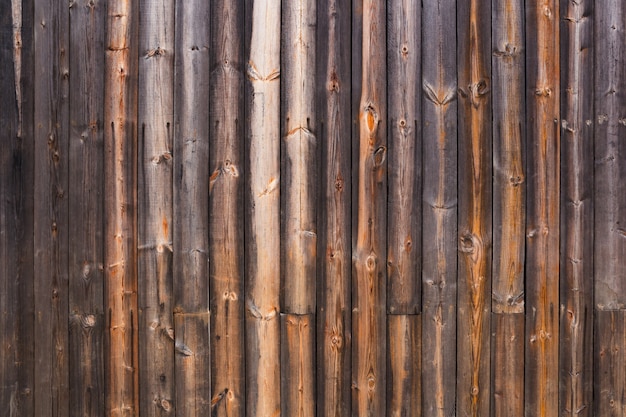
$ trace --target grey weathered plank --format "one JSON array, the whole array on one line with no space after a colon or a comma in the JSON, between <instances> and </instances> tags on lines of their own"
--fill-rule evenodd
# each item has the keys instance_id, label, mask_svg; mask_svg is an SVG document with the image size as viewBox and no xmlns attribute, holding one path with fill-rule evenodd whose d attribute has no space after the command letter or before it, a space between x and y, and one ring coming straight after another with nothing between
<instances>
[{"instance_id":1,"label":"grey weathered plank","mask_svg":"<svg viewBox=\"0 0 626 417\"><path fill-rule=\"evenodd\" d=\"M69 40L71 85L69 93L70 134L69 141L69 210L71 220L69 224L69 309L70 317L69 352L68 356L71 382L70 397L70 415L104 416L104 338L105 330L104 297L104 247L103 243L104 223L104 166L103 107L104 73L93 69L104 67L104 39L105 5L102 1L82 1L73 2L69 10L70 26Z\"/></svg>"},{"instance_id":2,"label":"grey weathered plank","mask_svg":"<svg viewBox=\"0 0 626 417\"><path fill-rule=\"evenodd\" d=\"M560 375L559 412L561 416L591 416L593 395L593 211L593 174L594 170L593 149L593 44L593 2L588 0L577 2L562 0L560 25L561 53L561 134L562 138L561 163L561 216L560 341L559 345Z\"/></svg>"},{"instance_id":3,"label":"grey weathered plank","mask_svg":"<svg viewBox=\"0 0 626 417\"><path fill-rule=\"evenodd\" d=\"M173 141L174 153L174 190L173 257L175 336L178 345L182 344L193 351L192 355L183 354L176 348L175 370L176 414L190 416L207 415L210 411L211 386L209 321L208 317L209 305L209 117L207 110L209 103L210 59L209 53L211 28L210 17L210 3L203 1L176 2L175 41L175 133Z\"/></svg>"},{"instance_id":4,"label":"grey weathered plank","mask_svg":"<svg viewBox=\"0 0 626 417\"><path fill-rule=\"evenodd\" d=\"M244 95L243 28L244 3L221 0L214 3L211 25L211 73L210 124L211 128L210 147L210 162L211 176L209 205L210 209L210 253L211 334L212 354L211 362L213 415L228 417L245 416L244 333L244 214L243 203Z\"/></svg>"},{"instance_id":5,"label":"grey weathered plank","mask_svg":"<svg viewBox=\"0 0 626 417\"><path fill-rule=\"evenodd\" d=\"M456 22L456 3L450 0L424 2L422 13L422 104L423 166L424 172L423 191L422 244L423 257L422 274L422 379L430 382L423 385L423 416L446 417L453 415L455 409L456 361L456 312L457 278L457 89L456 32L446 27L451 22Z\"/></svg>"},{"instance_id":6,"label":"grey weathered plank","mask_svg":"<svg viewBox=\"0 0 626 417\"><path fill-rule=\"evenodd\" d=\"M281 363L286 365L281 372L281 415L299 417L315 417L316 402L315 395L315 314L300 315L294 314L281 314Z\"/></svg>"},{"instance_id":7,"label":"grey weathered plank","mask_svg":"<svg viewBox=\"0 0 626 417\"><path fill-rule=\"evenodd\" d=\"M596 311L594 327L594 372L593 376L594 394L593 410L591 414L595 417L616 417L626 415L626 402L624 395L626 388L626 311L622 310L613 311Z\"/></svg>"},{"instance_id":8,"label":"grey weathered plank","mask_svg":"<svg viewBox=\"0 0 626 417\"><path fill-rule=\"evenodd\" d=\"M498 417L524 417L524 356L525 318L523 313L492 313L491 321L492 327L491 352L493 375L492 379L491 416Z\"/></svg>"},{"instance_id":9,"label":"grey weathered plank","mask_svg":"<svg viewBox=\"0 0 626 417\"><path fill-rule=\"evenodd\" d=\"M388 363L387 406L387 417L403 417L407 416L422 417L422 405L421 346L422 336L421 331L422 321L420 315L397 315L389 314L387 318L388 344L387 359Z\"/></svg>"},{"instance_id":10,"label":"grey weathered plank","mask_svg":"<svg viewBox=\"0 0 626 417\"><path fill-rule=\"evenodd\" d=\"M422 174L421 99L420 92L421 70L421 8L418 2L406 0L395 0L388 3L387 10L388 29L387 34L387 56L388 76L387 91L389 111L388 118L389 131L388 136L389 146L388 159L388 212L387 277L388 281L387 304L388 312L394 314L415 314L421 310L421 184Z\"/></svg>"}]
</instances>

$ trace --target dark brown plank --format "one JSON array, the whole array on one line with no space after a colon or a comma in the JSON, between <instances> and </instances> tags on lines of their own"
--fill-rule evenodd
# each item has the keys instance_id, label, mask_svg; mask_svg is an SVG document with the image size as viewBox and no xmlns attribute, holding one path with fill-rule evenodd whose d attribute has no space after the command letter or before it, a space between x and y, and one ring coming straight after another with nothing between
<instances>
[{"instance_id":1,"label":"dark brown plank","mask_svg":"<svg viewBox=\"0 0 626 417\"><path fill-rule=\"evenodd\" d=\"M561 134L562 138L561 163L562 193L561 210L560 347L560 397L559 416L592 416L593 384L593 196L593 124L586 121L593 119L593 2L588 0L577 2L562 0L561 5Z\"/></svg>"},{"instance_id":2,"label":"dark brown plank","mask_svg":"<svg viewBox=\"0 0 626 417\"><path fill-rule=\"evenodd\" d=\"M315 417L315 314L302 315L290 314L281 314L281 363L286 365L281 372L281 415L299 417Z\"/></svg>"},{"instance_id":3,"label":"dark brown plank","mask_svg":"<svg viewBox=\"0 0 626 417\"><path fill-rule=\"evenodd\" d=\"M456 2L449 0L424 2L422 13L422 95L423 117L422 121L424 177L423 188L422 249L423 253L422 282L422 379L427 382L422 386L423 416L449 417L454 414L456 391L456 308L457 286L457 92L456 32L446 26L451 22L456 22Z\"/></svg>"},{"instance_id":4,"label":"dark brown plank","mask_svg":"<svg viewBox=\"0 0 626 417\"><path fill-rule=\"evenodd\" d=\"M182 343L195 353L186 356L176 349L175 372L176 414L192 416L207 415L210 411L211 388L210 384L211 368L210 341L208 329L208 317L204 328L200 319L187 319L184 315L206 315L209 310L209 170L209 109L210 55L210 3L203 1L176 2L175 41L175 97L174 174L173 241L174 247L173 262L175 319L175 332L177 343Z\"/></svg>"},{"instance_id":5,"label":"dark brown plank","mask_svg":"<svg viewBox=\"0 0 626 417\"><path fill-rule=\"evenodd\" d=\"M105 157L104 171L105 185L105 232L104 236L105 258L105 308L107 331L105 358L105 411L108 416L135 416L138 412L138 338L136 201L137 179L137 70L138 9L136 3L125 0L112 0L107 3L105 50L104 125Z\"/></svg>"},{"instance_id":6,"label":"dark brown plank","mask_svg":"<svg viewBox=\"0 0 626 417\"><path fill-rule=\"evenodd\" d=\"M70 167L69 184L69 210L71 218L69 225L69 293L70 331L69 337L70 401L70 415L104 416L104 338L105 330L104 297L104 248L103 243L104 221L104 173L103 102L104 74L100 70L104 65L104 39L105 5L102 1L83 1L72 2L70 9L70 62L71 86L69 95L70 131L69 154Z\"/></svg>"},{"instance_id":7,"label":"dark brown plank","mask_svg":"<svg viewBox=\"0 0 626 417\"><path fill-rule=\"evenodd\" d=\"M422 390L421 363L421 329L422 323L420 315L387 315L388 335L388 346L387 359L388 363L387 408L387 417L422 417L422 399L421 394Z\"/></svg>"},{"instance_id":8,"label":"dark brown plank","mask_svg":"<svg viewBox=\"0 0 626 417\"><path fill-rule=\"evenodd\" d=\"M594 327L595 331L594 338L594 375L593 379L594 389L594 401L592 414L596 417L616 417L626 415L626 402L624 395L626 388L626 310L616 311L596 311Z\"/></svg>"},{"instance_id":9,"label":"dark brown plank","mask_svg":"<svg viewBox=\"0 0 626 417\"><path fill-rule=\"evenodd\" d=\"M526 202L525 165L526 122L525 99L525 67L524 0L493 0L492 5L492 82L491 91L493 102L493 262L492 289L492 310L497 313L524 313L525 213Z\"/></svg>"},{"instance_id":10,"label":"dark brown plank","mask_svg":"<svg viewBox=\"0 0 626 417\"><path fill-rule=\"evenodd\" d=\"M421 79L421 8L418 2L406 0L395 0L388 3L387 10L388 29L387 34L387 49L388 81L387 90L389 110L388 118L389 134L388 138L389 144L388 202L387 269L388 278L387 307L388 312L394 314L415 314L421 310L421 197L422 156L420 83Z\"/></svg>"},{"instance_id":11,"label":"dark brown plank","mask_svg":"<svg viewBox=\"0 0 626 417\"><path fill-rule=\"evenodd\" d=\"M492 383L492 392L491 415L495 417L524 417L524 338L525 318L523 313L493 313L491 320L492 328L491 353L493 374Z\"/></svg>"},{"instance_id":12,"label":"dark brown plank","mask_svg":"<svg viewBox=\"0 0 626 417\"><path fill-rule=\"evenodd\" d=\"M351 263L351 204L352 184L350 180L351 168L350 75L350 42L351 16L349 3L334 0L318 1L318 39L317 43L318 111L322 155L320 213L318 259L320 263L318 270L319 275L317 311L317 370L317 416L338 417L350 415L350 375Z\"/></svg>"},{"instance_id":13,"label":"dark brown plank","mask_svg":"<svg viewBox=\"0 0 626 417\"><path fill-rule=\"evenodd\" d=\"M594 62L598 63L595 67L594 81L595 103L595 118L585 116L594 123L595 162L594 189L595 226L594 295L596 309L604 310L626 309L626 263L614 261L626 258L626 182L622 180L626 174L626 144L622 139L626 133L626 118L624 111L626 104L626 43L624 39L624 24L626 17L626 5L620 0L604 0L595 2L594 25Z\"/></svg>"},{"instance_id":14,"label":"dark brown plank","mask_svg":"<svg viewBox=\"0 0 626 417\"><path fill-rule=\"evenodd\" d=\"M34 331L38 341L35 345L35 382L33 395L35 399L35 415L67 416L69 411L68 324L68 201L68 197L71 192L68 188L69 142L68 96L69 88L69 9L55 1L38 1L35 5L35 95L34 114L35 136L35 193L36 197L34 211L35 222L34 231L35 274L34 278L35 326Z\"/></svg>"}]
</instances>

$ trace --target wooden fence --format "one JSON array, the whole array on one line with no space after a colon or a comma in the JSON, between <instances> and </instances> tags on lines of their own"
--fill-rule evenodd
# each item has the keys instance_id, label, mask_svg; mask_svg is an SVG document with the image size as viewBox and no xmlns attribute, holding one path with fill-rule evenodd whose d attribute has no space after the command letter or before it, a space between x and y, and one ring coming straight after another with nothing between
<instances>
[{"instance_id":1,"label":"wooden fence","mask_svg":"<svg viewBox=\"0 0 626 417\"><path fill-rule=\"evenodd\" d=\"M0 10L0 416L239 416L610 417L626 414L626 2L614 0L2 0Z\"/></svg>"}]
</instances>

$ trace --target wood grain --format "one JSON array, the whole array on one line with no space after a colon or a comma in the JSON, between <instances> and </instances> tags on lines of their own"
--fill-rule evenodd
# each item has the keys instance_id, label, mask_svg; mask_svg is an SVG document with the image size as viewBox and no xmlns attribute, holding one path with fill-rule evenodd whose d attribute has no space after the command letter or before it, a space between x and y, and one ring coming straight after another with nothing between
<instances>
[{"instance_id":1,"label":"wood grain","mask_svg":"<svg viewBox=\"0 0 626 417\"><path fill-rule=\"evenodd\" d=\"M500 417L524 417L524 355L525 317L523 313L493 313L491 319L492 328L491 353L493 374L492 379L491 416Z\"/></svg>"},{"instance_id":2,"label":"wood grain","mask_svg":"<svg viewBox=\"0 0 626 417\"><path fill-rule=\"evenodd\" d=\"M623 394L625 389L626 373L626 313L623 309L618 311L596 311L594 327L595 331L594 338L594 405L592 415L599 417L612 417L623 416L626 411L626 404Z\"/></svg>"},{"instance_id":3,"label":"wood grain","mask_svg":"<svg viewBox=\"0 0 626 417\"><path fill-rule=\"evenodd\" d=\"M421 346L421 315L395 315L389 314L387 318L388 336L388 350L387 359L388 363L387 410L387 417L404 417L408 416L421 417L422 412Z\"/></svg>"},{"instance_id":4,"label":"wood grain","mask_svg":"<svg viewBox=\"0 0 626 417\"><path fill-rule=\"evenodd\" d=\"M316 401L315 384L315 314L302 315L290 314L281 314L281 363L286 365L281 372L281 415L299 417L310 417L315 416Z\"/></svg>"}]
</instances>

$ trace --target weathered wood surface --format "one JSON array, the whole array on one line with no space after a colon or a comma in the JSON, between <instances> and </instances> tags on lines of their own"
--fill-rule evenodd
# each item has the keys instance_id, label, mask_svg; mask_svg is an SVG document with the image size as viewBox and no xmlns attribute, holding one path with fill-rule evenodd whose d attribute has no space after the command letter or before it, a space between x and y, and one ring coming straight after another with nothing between
<instances>
[{"instance_id":1,"label":"weathered wood surface","mask_svg":"<svg viewBox=\"0 0 626 417\"><path fill-rule=\"evenodd\" d=\"M105 410L107 416L134 416L138 414L138 341L136 209L137 183L137 68L138 11L137 3L124 0L112 0L107 5L105 49L104 120L104 148L105 232L104 236L105 254L104 270L105 274L105 308L107 331L105 362L106 374L105 389Z\"/></svg>"},{"instance_id":2,"label":"weathered wood surface","mask_svg":"<svg viewBox=\"0 0 626 417\"><path fill-rule=\"evenodd\" d=\"M104 416L104 345L105 323L104 296L104 184L102 180L104 173L104 137L102 92L104 87L104 73L91 70L104 67L104 43L105 3L101 1L75 1L69 9L70 28L69 39L70 60L69 121L69 210L71 220L69 224L69 308L70 320L68 357L70 374L70 415Z\"/></svg>"},{"instance_id":3,"label":"weathered wood surface","mask_svg":"<svg viewBox=\"0 0 626 417\"><path fill-rule=\"evenodd\" d=\"M497 313L524 313L525 212L526 202L525 148L526 140L525 84L524 1L495 0L492 5L492 83L491 87L493 115L493 269L492 278L492 310Z\"/></svg>"},{"instance_id":4,"label":"weathered wood surface","mask_svg":"<svg viewBox=\"0 0 626 417\"><path fill-rule=\"evenodd\" d=\"M356 242L353 253L352 326L353 342L352 346L353 416L372 416L383 415L386 410L386 307L386 249L387 151L386 72L385 60L386 52L386 11L385 2L378 0L364 0L363 5L361 75L361 95L358 111L359 138L358 142L358 177L354 179L358 189L358 204L356 234Z\"/></svg>"},{"instance_id":5,"label":"weathered wood surface","mask_svg":"<svg viewBox=\"0 0 626 417\"><path fill-rule=\"evenodd\" d=\"M175 371L176 414L189 416L206 415L210 412L210 372L209 295L209 119L207 111L209 104L210 63L210 36L209 3L201 1L176 2L174 66L175 92L174 137L173 141L174 183L173 263L174 295Z\"/></svg>"},{"instance_id":6,"label":"weathered wood surface","mask_svg":"<svg viewBox=\"0 0 626 417\"><path fill-rule=\"evenodd\" d=\"M174 363L173 282L172 268L173 252L171 230L173 221L173 166L172 155L174 96L174 0L143 0L140 2L138 84L138 125L139 131L137 212L138 220L138 258L139 342L143 348L139 351L139 409L142 415L149 416L171 415L175 394Z\"/></svg>"},{"instance_id":7,"label":"weathered wood surface","mask_svg":"<svg viewBox=\"0 0 626 417\"><path fill-rule=\"evenodd\" d=\"M211 26L211 52L210 124L211 128L210 161L211 176L209 205L210 209L210 250L211 338L212 351L211 368L212 382L211 393L212 411L215 416L241 417L245 416L244 341L244 238L243 179L245 170L243 165L244 135L244 88L243 25L244 9L242 3L223 0L213 3ZM190 236L194 236L196 231L189 229Z\"/></svg>"},{"instance_id":8,"label":"weathered wood surface","mask_svg":"<svg viewBox=\"0 0 626 417\"><path fill-rule=\"evenodd\" d=\"M554 417L558 415L559 369L559 212L560 152L559 101L559 5L557 1L540 2L534 0L526 3L526 32L527 128L527 145L528 167L526 241L526 312L525 410L526 416Z\"/></svg>"},{"instance_id":9,"label":"weathered wood surface","mask_svg":"<svg viewBox=\"0 0 626 417\"><path fill-rule=\"evenodd\" d=\"M587 116L594 125L595 148L594 205L595 210L594 245L594 292L595 308L602 310L626 309L626 263L617 261L626 257L626 184L624 180L626 173L626 144L622 139L626 133L626 118L624 111L626 100L623 93L626 89L626 43L624 39L626 12L626 6L622 1L610 0L595 1L594 24L594 57L595 67L594 82L595 104L595 117Z\"/></svg>"},{"instance_id":10,"label":"weathered wood surface","mask_svg":"<svg viewBox=\"0 0 626 417\"><path fill-rule=\"evenodd\" d=\"M285 364L281 376L281 408L280 415L299 417L315 417L316 400L315 389L315 314L302 315L292 314L281 314L281 364Z\"/></svg>"},{"instance_id":11,"label":"weathered wood surface","mask_svg":"<svg viewBox=\"0 0 626 417\"><path fill-rule=\"evenodd\" d=\"M69 414L68 314L68 275L67 264L69 249L68 198L69 146L69 8L54 1L40 1L35 4L35 21L39 23L34 28L35 95L34 114L35 136L34 158L35 162L34 251L34 288L35 318L34 331L38 341L35 345L35 364L36 370L34 387L35 415L65 416Z\"/></svg>"},{"instance_id":12,"label":"weathered wood surface","mask_svg":"<svg viewBox=\"0 0 626 417\"><path fill-rule=\"evenodd\" d=\"M422 323L420 315L395 315L391 314L387 316L388 348L388 354L387 359L388 363L387 408L387 416L392 417L422 417L422 405L421 348L421 329Z\"/></svg>"},{"instance_id":13,"label":"weathered wood surface","mask_svg":"<svg viewBox=\"0 0 626 417\"><path fill-rule=\"evenodd\" d=\"M560 333L559 354L560 365L559 416L592 416L593 384L593 255L594 248L593 223L593 181L594 171L593 146L593 25L593 1L574 2L562 0L561 5L560 33L561 47L561 135L562 139L561 162L561 200L560 321Z\"/></svg>"},{"instance_id":14,"label":"weathered wood surface","mask_svg":"<svg viewBox=\"0 0 626 417\"><path fill-rule=\"evenodd\" d=\"M592 415L598 417L616 417L626 415L626 402L624 395L626 388L626 313L623 309L618 311L597 311L595 316L594 355L594 401Z\"/></svg>"},{"instance_id":15,"label":"weathered wood surface","mask_svg":"<svg viewBox=\"0 0 626 417\"><path fill-rule=\"evenodd\" d=\"M316 207L319 191L319 145L315 98L316 20L316 1L294 0L282 3L281 58L281 165L280 193L281 197L281 277L283 292L282 311L291 314L309 314L315 312L316 300L315 294L317 273L317 212Z\"/></svg>"},{"instance_id":16,"label":"weathered wood surface","mask_svg":"<svg viewBox=\"0 0 626 417\"><path fill-rule=\"evenodd\" d=\"M248 174L246 178L245 199L246 220L245 225L246 247L245 253L246 353L246 413L249 417L260 415L272 416L280 414L280 263L280 70L280 48L281 2L276 0L246 0L246 7L246 92L246 166Z\"/></svg>"},{"instance_id":17,"label":"weathered wood surface","mask_svg":"<svg viewBox=\"0 0 626 417\"><path fill-rule=\"evenodd\" d=\"M423 413L425 417L447 417L454 414L456 398L456 309L457 287L457 85L456 32L447 28L448 22L456 22L456 3L450 0L439 0L423 3L422 16L422 121L424 185L423 193L422 248L423 256L422 277L423 283L422 294L422 379L427 382L422 386Z\"/></svg>"},{"instance_id":18,"label":"weathered wood surface","mask_svg":"<svg viewBox=\"0 0 626 417\"><path fill-rule=\"evenodd\" d=\"M388 117L388 167L388 194L387 277L388 281L387 300L387 311L393 314L415 314L421 311L421 242L419 238L421 230L421 178L422 172L421 101L420 89L421 73L421 8L417 2L406 0L394 0L387 4L387 54L388 76L387 91L389 112Z\"/></svg>"},{"instance_id":19,"label":"weathered wood surface","mask_svg":"<svg viewBox=\"0 0 626 417\"><path fill-rule=\"evenodd\" d=\"M319 135L322 154L320 212L325 213L319 217L319 282L317 288L317 405L317 416L338 417L350 415L351 397L351 310L351 199L352 191L351 174L350 69L351 5L337 0L322 0L317 5L318 18L317 63Z\"/></svg>"},{"instance_id":20,"label":"weathered wood surface","mask_svg":"<svg viewBox=\"0 0 626 417\"><path fill-rule=\"evenodd\" d=\"M493 373L492 378L491 415L497 417L524 417L524 356L525 318L523 313L493 313L491 318L492 328L491 352Z\"/></svg>"}]
</instances>

